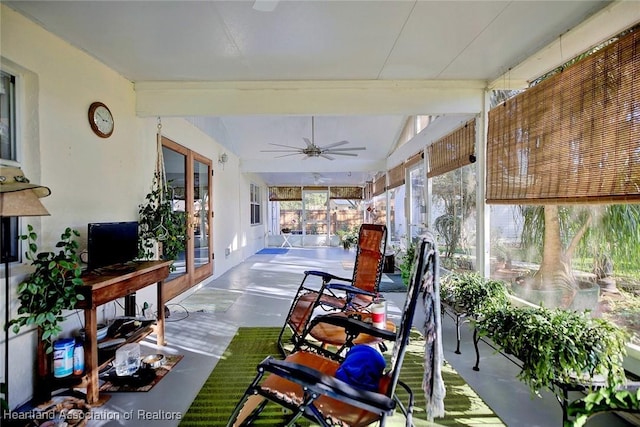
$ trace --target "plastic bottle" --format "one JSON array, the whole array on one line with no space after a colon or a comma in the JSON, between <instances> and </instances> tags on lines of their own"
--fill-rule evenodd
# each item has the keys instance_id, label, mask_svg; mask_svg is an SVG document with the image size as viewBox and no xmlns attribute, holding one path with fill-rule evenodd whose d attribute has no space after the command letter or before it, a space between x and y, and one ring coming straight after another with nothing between
<instances>
[{"instance_id":1,"label":"plastic bottle","mask_svg":"<svg viewBox=\"0 0 640 427\"><path fill-rule=\"evenodd\" d=\"M68 338L55 341L53 347L53 363L54 377L59 378L71 375L73 371L73 362L74 342L74 338Z\"/></svg>"},{"instance_id":2,"label":"plastic bottle","mask_svg":"<svg viewBox=\"0 0 640 427\"><path fill-rule=\"evenodd\" d=\"M84 344L82 340L78 338L75 344L73 354L73 375L82 375L84 372L84 366L85 362L84 353Z\"/></svg>"}]
</instances>

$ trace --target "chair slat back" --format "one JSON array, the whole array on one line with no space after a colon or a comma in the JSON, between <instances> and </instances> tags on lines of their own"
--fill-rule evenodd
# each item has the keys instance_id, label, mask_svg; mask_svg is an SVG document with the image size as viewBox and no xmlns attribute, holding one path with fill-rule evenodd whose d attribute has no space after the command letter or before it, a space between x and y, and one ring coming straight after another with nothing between
<instances>
[{"instance_id":1,"label":"chair slat back","mask_svg":"<svg viewBox=\"0 0 640 427\"><path fill-rule=\"evenodd\" d=\"M382 274L382 270L386 248L387 230L386 226L375 224L362 224L359 231L357 250L352 281L352 285L360 289L377 293Z\"/></svg>"}]
</instances>

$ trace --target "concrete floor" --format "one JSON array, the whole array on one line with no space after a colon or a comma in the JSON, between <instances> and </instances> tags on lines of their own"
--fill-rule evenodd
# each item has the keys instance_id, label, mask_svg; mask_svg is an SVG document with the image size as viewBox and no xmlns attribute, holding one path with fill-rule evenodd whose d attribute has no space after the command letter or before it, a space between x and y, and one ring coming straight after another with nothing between
<instances>
[{"instance_id":1,"label":"concrete floor","mask_svg":"<svg viewBox=\"0 0 640 427\"><path fill-rule=\"evenodd\" d=\"M206 287L222 291L233 303L227 308L221 307L215 311L199 312L187 311L179 299L168 305L171 314L168 319L166 334L168 345L158 349L152 336L142 342L142 353L180 354L185 356L167 376L147 393L113 393L105 405L93 409L93 418L87 426L176 426L223 353L239 326L282 326L291 301L306 269L324 270L347 278L352 274L347 264L354 259L354 251L347 252L340 248L293 248L285 255L254 255L219 278L208 283ZM453 321L446 315L443 322L444 357L508 426L529 427L549 427L562 425L561 408L551 393L543 393L542 397L532 397L527 387L516 379L517 368L502 356L493 354L493 350L481 343L480 372L471 369L475 361L470 330L466 324L462 329L462 355L455 354L455 333ZM398 319L404 302L404 293L389 293L385 295L389 303L389 317ZM626 426L631 425L614 416L598 417L588 426ZM418 314L415 324L419 328L423 321Z\"/></svg>"}]
</instances>

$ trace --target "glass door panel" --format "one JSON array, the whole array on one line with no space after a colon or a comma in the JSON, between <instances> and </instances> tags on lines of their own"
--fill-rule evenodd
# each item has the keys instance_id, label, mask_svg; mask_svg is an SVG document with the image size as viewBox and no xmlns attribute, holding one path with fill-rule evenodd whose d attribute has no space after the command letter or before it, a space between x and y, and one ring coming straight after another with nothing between
<instances>
[{"instance_id":1,"label":"glass door panel","mask_svg":"<svg viewBox=\"0 0 640 427\"><path fill-rule=\"evenodd\" d=\"M193 238L194 266L196 270L204 268L211 273L212 269L211 234L210 226L211 222L210 195L210 186L211 168L209 164L194 158L193 165L193 202L192 225L191 229Z\"/></svg>"},{"instance_id":2,"label":"glass door panel","mask_svg":"<svg viewBox=\"0 0 640 427\"><path fill-rule=\"evenodd\" d=\"M163 153L166 175L170 191L167 197L172 201L173 211L186 212L186 155L173 150L163 145ZM187 253L185 249L179 253L174 265L175 269L170 274L168 280L174 279L187 273Z\"/></svg>"},{"instance_id":3,"label":"glass door panel","mask_svg":"<svg viewBox=\"0 0 640 427\"><path fill-rule=\"evenodd\" d=\"M325 246L329 245L329 211L328 206L329 198L328 191L303 191L303 212L302 216L303 222L302 235L303 246Z\"/></svg>"},{"instance_id":4,"label":"glass door panel","mask_svg":"<svg viewBox=\"0 0 640 427\"><path fill-rule=\"evenodd\" d=\"M424 166L421 165L410 170L409 174L410 188L409 186L410 196L410 235L412 239L424 232L426 221L426 202L425 195L426 175L424 171Z\"/></svg>"}]
</instances>

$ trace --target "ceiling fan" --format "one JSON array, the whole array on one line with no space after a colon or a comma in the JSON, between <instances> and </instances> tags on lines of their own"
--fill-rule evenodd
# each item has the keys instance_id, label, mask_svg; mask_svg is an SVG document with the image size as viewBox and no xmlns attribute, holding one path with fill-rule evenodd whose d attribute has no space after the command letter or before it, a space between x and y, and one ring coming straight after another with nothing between
<instances>
[{"instance_id":1,"label":"ceiling fan","mask_svg":"<svg viewBox=\"0 0 640 427\"><path fill-rule=\"evenodd\" d=\"M349 143L349 141L344 140L327 145L322 147L315 144L314 139L314 116L311 117L312 129L311 140L305 137L302 137L306 144L306 147L296 147L282 144L270 143L270 145L281 147L285 147L287 149L261 150L263 152L272 152L287 153L275 157L277 158L301 154L305 155L304 159L312 157L322 157L331 160L335 159L334 155L349 156L357 156L357 154L348 152L351 151L356 151L365 150L367 147L353 147L337 148Z\"/></svg>"}]
</instances>

